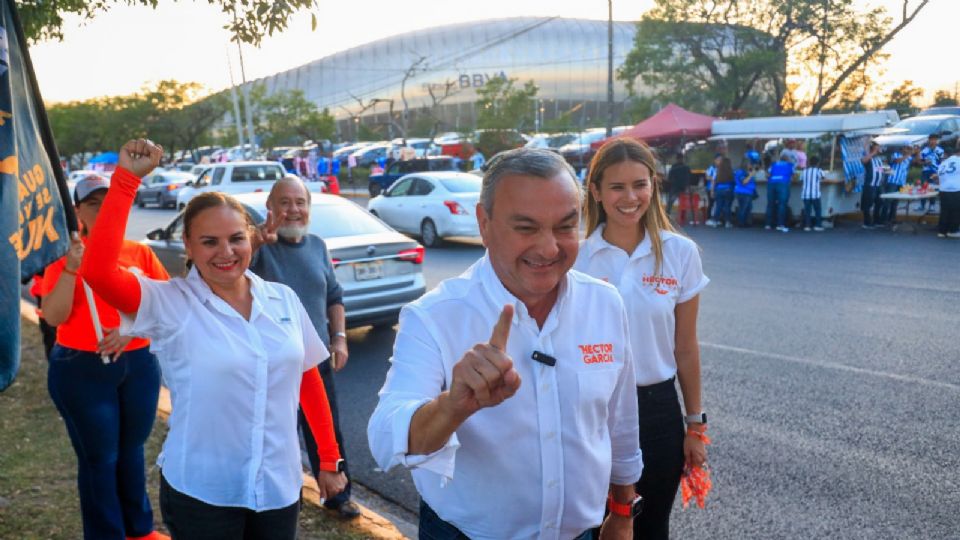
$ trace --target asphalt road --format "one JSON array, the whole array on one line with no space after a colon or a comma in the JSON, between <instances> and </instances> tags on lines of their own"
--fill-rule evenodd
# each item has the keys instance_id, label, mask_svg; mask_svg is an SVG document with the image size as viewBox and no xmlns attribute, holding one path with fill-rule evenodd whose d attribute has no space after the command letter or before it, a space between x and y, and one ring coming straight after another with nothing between
<instances>
[{"instance_id":1,"label":"asphalt road","mask_svg":"<svg viewBox=\"0 0 960 540\"><path fill-rule=\"evenodd\" d=\"M733 539L808 538L960 538L954 519L960 507L960 427L955 415L960 401L960 242L936 239L930 231L915 235L863 230L850 223L824 233L696 229L688 231L703 249L704 270L712 281L702 295L699 331L702 350L705 407L710 417L710 461L715 485L705 509L676 510L673 521L673 537ZM415 512L418 501L407 471L377 472L366 443L365 429L387 370L394 331L359 329L350 331L351 363L336 379L347 453L354 480ZM456 243L428 251L424 268L429 286L466 268L483 253L477 244ZM133 239L172 217L173 212L135 209L129 233Z\"/></svg>"}]
</instances>

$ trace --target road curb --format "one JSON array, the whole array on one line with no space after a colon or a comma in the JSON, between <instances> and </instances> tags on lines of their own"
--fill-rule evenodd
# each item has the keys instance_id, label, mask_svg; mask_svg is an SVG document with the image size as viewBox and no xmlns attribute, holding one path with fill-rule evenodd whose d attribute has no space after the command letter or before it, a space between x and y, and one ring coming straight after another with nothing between
<instances>
[{"instance_id":1,"label":"road curb","mask_svg":"<svg viewBox=\"0 0 960 540\"><path fill-rule=\"evenodd\" d=\"M407 538L393 522L370 509L360 502L355 500L361 510L361 517L348 521L341 521L337 518L331 518L332 522L342 524L343 527L358 531L368 538L378 540L406 540ZM304 473L302 495L303 500L316 507L325 510L320 501L319 493L316 481L310 474ZM171 406L169 390L161 386L157 409L158 416L165 421L170 417ZM35 306L21 298L20 303L21 317L36 325L39 322ZM411 525L405 522L401 524L404 529L409 529Z\"/></svg>"}]
</instances>

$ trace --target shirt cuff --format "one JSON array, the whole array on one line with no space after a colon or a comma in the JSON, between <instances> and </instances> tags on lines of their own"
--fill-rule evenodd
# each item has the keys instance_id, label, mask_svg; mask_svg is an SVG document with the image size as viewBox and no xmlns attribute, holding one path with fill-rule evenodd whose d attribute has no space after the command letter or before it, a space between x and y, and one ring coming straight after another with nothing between
<instances>
[{"instance_id":1,"label":"shirt cuff","mask_svg":"<svg viewBox=\"0 0 960 540\"><path fill-rule=\"evenodd\" d=\"M616 485L630 485L638 482L642 473L643 465L640 451L626 459L618 459L614 458L612 462L611 479L610 483Z\"/></svg>"},{"instance_id":2,"label":"shirt cuff","mask_svg":"<svg viewBox=\"0 0 960 540\"><path fill-rule=\"evenodd\" d=\"M398 463L410 469L417 468L426 470L441 476L441 485L445 485L447 481L452 480L455 466L455 458L456 452L460 445L455 432L445 445L433 453L425 455L413 455L408 453L409 430L413 415L423 406L433 400L429 398L419 400L410 402L396 411L393 420L393 438L394 460Z\"/></svg>"},{"instance_id":3,"label":"shirt cuff","mask_svg":"<svg viewBox=\"0 0 960 540\"><path fill-rule=\"evenodd\" d=\"M677 303L683 303L691 299L698 294L708 285L710 281L708 277L703 276L699 283L694 287L689 290L683 292L683 294L678 298Z\"/></svg>"}]
</instances>

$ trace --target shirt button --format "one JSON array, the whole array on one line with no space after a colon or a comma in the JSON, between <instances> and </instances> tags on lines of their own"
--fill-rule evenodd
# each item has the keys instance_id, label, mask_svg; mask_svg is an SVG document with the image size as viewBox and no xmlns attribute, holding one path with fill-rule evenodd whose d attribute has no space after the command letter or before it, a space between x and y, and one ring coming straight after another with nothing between
<instances>
[{"instance_id":1,"label":"shirt button","mask_svg":"<svg viewBox=\"0 0 960 540\"><path fill-rule=\"evenodd\" d=\"M554 488L557 486L557 482L556 480L552 480L548 483L548 487L550 488Z\"/></svg>"},{"instance_id":2,"label":"shirt button","mask_svg":"<svg viewBox=\"0 0 960 540\"><path fill-rule=\"evenodd\" d=\"M541 385L541 390L545 392L550 390L550 385L547 383L545 383Z\"/></svg>"},{"instance_id":3,"label":"shirt button","mask_svg":"<svg viewBox=\"0 0 960 540\"><path fill-rule=\"evenodd\" d=\"M548 440L552 440L555 436L557 434L553 431L550 431L545 434L545 438Z\"/></svg>"}]
</instances>

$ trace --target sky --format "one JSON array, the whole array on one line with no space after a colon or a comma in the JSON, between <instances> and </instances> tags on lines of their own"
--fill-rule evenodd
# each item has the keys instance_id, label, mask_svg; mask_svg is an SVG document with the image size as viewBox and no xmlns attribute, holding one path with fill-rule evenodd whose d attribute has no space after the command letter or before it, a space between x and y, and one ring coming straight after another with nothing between
<instances>
[{"instance_id":1,"label":"sky","mask_svg":"<svg viewBox=\"0 0 960 540\"><path fill-rule=\"evenodd\" d=\"M80 100L107 95L127 95L160 80L173 79L182 82L199 82L212 92L230 86L231 69L237 83L241 79L236 44L229 41L229 33L222 28L228 17L204 0L160 0L157 8L117 5L87 23L73 17L66 20L63 42L42 42L30 48L43 98L49 103ZM396 3L385 0L319 0L318 30L311 31L309 13L299 13L282 34L265 38L259 49L245 44L242 48L246 79L252 80L302 65L338 51L408 31L471 20L517 16L559 16L573 18L607 19L607 2L600 0L488 0L469 2L450 0L405 0ZM935 90L960 88L960 75L952 60L960 46L953 34L960 15L960 0L933 0L884 50L890 54L882 80L887 92L904 80L911 80L926 91L925 99L931 99ZM634 21L653 6L653 0L613 0L614 20ZM862 0L864 4L881 4L898 18L903 0Z\"/></svg>"}]
</instances>

